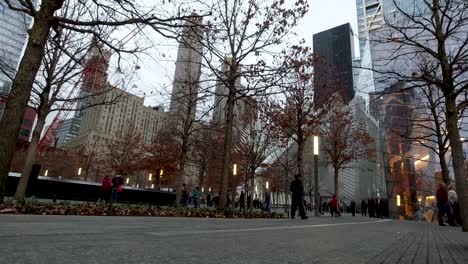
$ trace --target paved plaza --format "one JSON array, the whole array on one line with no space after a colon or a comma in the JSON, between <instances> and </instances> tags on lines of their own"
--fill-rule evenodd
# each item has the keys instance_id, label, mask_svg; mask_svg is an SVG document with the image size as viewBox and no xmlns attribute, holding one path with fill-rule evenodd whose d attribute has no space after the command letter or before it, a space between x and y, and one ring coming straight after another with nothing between
<instances>
[{"instance_id":1,"label":"paved plaza","mask_svg":"<svg viewBox=\"0 0 468 264\"><path fill-rule=\"evenodd\" d=\"M67 263L203 263L371 263L468 263L468 234L461 232L459 228L443 227L428 223L391 220L381 220L346 216L339 218L322 217L305 220L275 219L217 219L193 218L117 217L53 216L11 215L0 215L0 263Z\"/></svg>"}]
</instances>

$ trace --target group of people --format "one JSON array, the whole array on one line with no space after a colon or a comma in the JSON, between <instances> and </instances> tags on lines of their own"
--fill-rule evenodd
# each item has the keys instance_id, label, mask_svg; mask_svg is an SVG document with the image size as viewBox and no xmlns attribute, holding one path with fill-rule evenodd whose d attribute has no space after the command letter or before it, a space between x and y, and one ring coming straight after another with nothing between
<instances>
[{"instance_id":1,"label":"group of people","mask_svg":"<svg viewBox=\"0 0 468 264\"><path fill-rule=\"evenodd\" d=\"M186 187L186 184L183 184L182 195L180 203L180 205L185 206L186 206L189 204L193 204L195 208L198 208L199 206L199 201L200 191L198 186L197 185L193 191L194 192L189 193Z\"/></svg>"},{"instance_id":2,"label":"group of people","mask_svg":"<svg viewBox=\"0 0 468 264\"><path fill-rule=\"evenodd\" d=\"M304 190L300 175L296 175L295 180L291 183L290 190L292 194L291 214L291 218L295 219L296 213L297 209L302 219L307 219L306 209L311 210L312 205L304 200ZM330 212L331 217L340 217L344 212L351 213L354 217L359 209L358 209L354 200L350 201L349 206L343 201L339 201L336 195L333 195L331 199L328 201L321 202L319 210L322 215L326 212ZM361 215L366 217L368 212L370 217L382 218L389 216L388 205L387 201L384 199L373 199L363 200L361 201Z\"/></svg>"},{"instance_id":3,"label":"group of people","mask_svg":"<svg viewBox=\"0 0 468 264\"><path fill-rule=\"evenodd\" d=\"M362 199L361 206L361 215L363 216L367 216L367 215L371 218L380 218L389 217L389 213L388 204L386 200L384 199L371 198L366 201Z\"/></svg>"},{"instance_id":4,"label":"group of people","mask_svg":"<svg viewBox=\"0 0 468 264\"><path fill-rule=\"evenodd\" d=\"M112 181L109 176L105 176L101 181L101 186L100 190L99 201L104 201L105 203L109 203L109 201L116 202L118 198L120 193L122 192L123 178L120 176L116 176L112 178Z\"/></svg>"},{"instance_id":5,"label":"group of people","mask_svg":"<svg viewBox=\"0 0 468 264\"><path fill-rule=\"evenodd\" d=\"M455 190L449 188L449 191L445 184L441 183L438 187L436 194L437 201L438 217L438 222L440 226L445 226L444 221L444 217L447 216L447 223L452 226L462 225L460 210Z\"/></svg>"}]
</instances>

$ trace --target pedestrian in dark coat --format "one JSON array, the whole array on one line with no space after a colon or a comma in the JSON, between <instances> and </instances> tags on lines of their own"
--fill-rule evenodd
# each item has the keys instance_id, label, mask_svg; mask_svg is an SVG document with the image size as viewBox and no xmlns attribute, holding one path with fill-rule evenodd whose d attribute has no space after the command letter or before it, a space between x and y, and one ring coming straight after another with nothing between
<instances>
[{"instance_id":1,"label":"pedestrian in dark coat","mask_svg":"<svg viewBox=\"0 0 468 264\"><path fill-rule=\"evenodd\" d=\"M374 201L373 199L369 199L368 202L368 207L369 217L371 218L375 217L375 213L374 209L375 211L374 205Z\"/></svg>"},{"instance_id":2,"label":"pedestrian in dark coat","mask_svg":"<svg viewBox=\"0 0 468 264\"><path fill-rule=\"evenodd\" d=\"M438 212L438 221L440 226L446 226L443 222L443 216L447 213L448 201L448 193L444 183L440 183L436 193Z\"/></svg>"},{"instance_id":3,"label":"pedestrian in dark coat","mask_svg":"<svg viewBox=\"0 0 468 264\"><path fill-rule=\"evenodd\" d=\"M351 210L352 216L355 216L356 208L356 204L354 200L352 200L350 204L350 208Z\"/></svg>"},{"instance_id":4,"label":"pedestrian in dark coat","mask_svg":"<svg viewBox=\"0 0 468 264\"><path fill-rule=\"evenodd\" d=\"M240 210L245 210L245 195L244 191L241 191L241 193L239 199Z\"/></svg>"},{"instance_id":5,"label":"pedestrian in dark coat","mask_svg":"<svg viewBox=\"0 0 468 264\"><path fill-rule=\"evenodd\" d=\"M379 205L380 217L381 218L387 217L386 216L386 204L384 199L380 199Z\"/></svg>"},{"instance_id":6,"label":"pedestrian in dark coat","mask_svg":"<svg viewBox=\"0 0 468 264\"><path fill-rule=\"evenodd\" d=\"M363 201L362 199L361 206L361 215L363 216L367 216L367 204L364 199Z\"/></svg>"},{"instance_id":7,"label":"pedestrian in dark coat","mask_svg":"<svg viewBox=\"0 0 468 264\"><path fill-rule=\"evenodd\" d=\"M208 194L206 197L206 203L208 207L211 207L212 205L212 198L211 194Z\"/></svg>"},{"instance_id":8,"label":"pedestrian in dark coat","mask_svg":"<svg viewBox=\"0 0 468 264\"><path fill-rule=\"evenodd\" d=\"M290 190L292 194L291 214L291 218L294 219L295 217L296 209L299 209L299 213L302 219L306 219L308 218L305 212L303 201L304 190L303 185L301 179L301 175L297 174L292 182L290 186Z\"/></svg>"}]
</instances>

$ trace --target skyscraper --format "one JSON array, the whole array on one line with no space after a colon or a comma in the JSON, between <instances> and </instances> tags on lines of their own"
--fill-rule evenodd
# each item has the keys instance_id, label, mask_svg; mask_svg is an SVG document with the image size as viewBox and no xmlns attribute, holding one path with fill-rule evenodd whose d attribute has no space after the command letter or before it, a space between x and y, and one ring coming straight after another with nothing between
<instances>
[{"instance_id":1,"label":"skyscraper","mask_svg":"<svg viewBox=\"0 0 468 264\"><path fill-rule=\"evenodd\" d=\"M7 95L10 89L11 81L14 77L19 62L23 51L23 48L27 39L28 35L27 31L31 22L31 17L21 12L14 11L9 8L3 0L0 3L0 68L2 69L0 72L0 95ZM19 5L16 1L12 1L13 4Z\"/></svg>"},{"instance_id":2,"label":"skyscraper","mask_svg":"<svg viewBox=\"0 0 468 264\"><path fill-rule=\"evenodd\" d=\"M386 22L391 22L400 17L398 9L410 13L420 13L425 11L426 7L423 0L356 0L357 19L358 25L359 46L361 57L364 52L366 41L370 39L369 34L373 31L382 28Z\"/></svg>"},{"instance_id":3,"label":"skyscraper","mask_svg":"<svg viewBox=\"0 0 468 264\"><path fill-rule=\"evenodd\" d=\"M240 128L244 127L249 124L256 120L256 110L255 110L257 103L256 98L252 96L241 96L241 94L245 94L246 87L241 84L241 79L237 77L236 84L236 89L240 98L236 100L234 110L234 121L236 126ZM213 111L213 121L219 124L224 124L226 120L227 106L227 100L229 92L229 88L227 87L226 83L219 79L216 84L214 103L215 103ZM230 63L227 58L223 63L221 67L221 74L224 75L228 73L230 65L228 64Z\"/></svg>"},{"instance_id":4,"label":"skyscraper","mask_svg":"<svg viewBox=\"0 0 468 264\"><path fill-rule=\"evenodd\" d=\"M364 48L366 44L366 40L369 39L369 31L371 31L381 27L384 23L383 16L383 7L382 0L356 0L357 18L358 25L359 45L361 57L364 52Z\"/></svg>"},{"instance_id":5,"label":"skyscraper","mask_svg":"<svg viewBox=\"0 0 468 264\"><path fill-rule=\"evenodd\" d=\"M57 145L59 146L64 144L74 138L78 136L79 136L80 126L81 122L81 118L75 116L68 119L64 120L57 132L56 139L57 137Z\"/></svg>"},{"instance_id":6,"label":"skyscraper","mask_svg":"<svg viewBox=\"0 0 468 264\"><path fill-rule=\"evenodd\" d=\"M354 96L353 77L353 64L354 50L353 33L349 23L335 27L313 35L313 52L318 57L318 61L315 65L314 82L314 90L315 88L314 98L316 102L316 106L320 107L326 99L333 92L338 91L342 96L345 103L348 103Z\"/></svg>"},{"instance_id":7,"label":"skyscraper","mask_svg":"<svg viewBox=\"0 0 468 264\"><path fill-rule=\"evenodd\" d=\"M199 86L199 80L201 73L201 65L203 48L197 30L201 30L201 18L195 17L191 22L187 22L187 27L183 30L181 40L179 44L171 98L170 107L170 112L177 115L183 115L184 112L189 111L193 120L195 117ZM198 27L194 27L193 25L199 25Z\"/></svg>"}]
</instances>

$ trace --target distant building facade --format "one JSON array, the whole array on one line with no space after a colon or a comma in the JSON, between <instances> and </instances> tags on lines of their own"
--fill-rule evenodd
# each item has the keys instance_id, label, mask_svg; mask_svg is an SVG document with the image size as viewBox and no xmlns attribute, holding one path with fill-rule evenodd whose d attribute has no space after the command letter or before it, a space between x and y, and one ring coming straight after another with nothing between
<instances>
[{"instance_id":1,"label":"distant building facade","mask_svg":"<svg viewBox=\"0 0 468 264\"><path fill-rule=\"evenodd\" d=\"M181 40L179 44L175 70L173 86L169 111L175 115L183 116L187 116L187 110L193 121L195 119L196 109L198 100L199 84L199 79L201 74L202 54L203 48L200 42L198 34L199 34L194 27L188 27L183 30ZM202 21L201 18L194 18L193 21L187 23L200 25L200 29Z\"/></svg>"},{"instance_id":2,"label":"distant building facade","mask_svg":"<svg viewBox=\"0 0 468 264\"><path fill-rule=\"evenodd\" d=\"M0 6L0 62L0 66L3 71L0 71L0 95L6 95L8 94L19 62L21 58L24 46L28 37L27 31L31 23L31 17L23 13L12 10L8 7L4 1L0 1ZM20 4L15 0L11 3L17 6Z\"/></svg>"},{"instance_id":3,"label":"distant building facade","mask_svg":"<svg viewBox=\"0 0 468 264\"><path fill-rule=\"evenodd\" d=\"M56 142L57 146L60 146L65 144L72 139L78 136L79 136L80 126L81 122L81 118L75 116L68 119L64 120L62 124L58 130L56 137Z\"/></svg>"},{"instance_id":4,"label":"distant building facade","mask_svg":"<svg viewBox=\"0 0 468 264\"><path fill-rule=\"evenodd\" d=\"M244 94L246 87L241 84L241 80L239 77L236 82L236 89L238 92L238 98L235 103L234 114L234 119L235 125L239 128L245 127L249 124L253 123L256 119L256 112L257 102L254 96L241 96L241 94ZM217 80L216 84L215 93L213 113L213 122L221 125L225 123L226 119L227 109L227 98L229 93L229 89L226 85L222 80ZM226 60L222 65L221 72L225 73L229 71L229 62Z\"/></svg>"},{"instance_id":5,"label":"distant building facade","mask_svg":"<svg viewBox=\"0 0 468 264\"><path fill-rule=\"evenodd\" d=\"M101 105L90 108L84 110L81 118L80 135L66 144L68 148L75 148L81 145L85 146L90 144L99 148L104 148L105 142L111 140L117 140L122 134L131 129L135 135L140 135L143 142L148 144L152 142L157 133L162 127L166 120L167 112L160 111L163 108L155 108L144 106L144 98L139 97L117 88L114 88L104 95L110 100L116 103L108 105ZM99 96L94 100L103 100Z\"/></svg>"},{"instance_id":6,"label":"distant building facade","mask_svg":"<svg viewBox=\"0 0 468 264\"><path fill-rule=\"evenodd\" d=\"M357 18L359 42L359 48L361 56L364 52L366 42L369 38L369 32L376 29L380 28L384 24L383 15L383 7L382 0L356 0Z\"/></svg>"},{"instance_id":7,"label":"distant building facade","mask_svg":"<svg viewBox=\"0 0 468 264\"><path fill-rule=\"evenodd\" d=\"M32 107L28 106L23 116L23 119L18 137L19 142L20 141L29 141L29 138L30 139L37 114L36 110ZM5 107L7 101L7 97L0 96L0 119L2 118Z\"/></svg>"},{"instance_id":8,"label":"distant building facade","mask_svg":"<svg viewBox=\"0 0 468 264\"><path fill-rule=\"evenodd\" d=\"M353 83L354 76L353 71L354 46L353 42L353 33L349 23L335 27L313 35L313 50L318 59L314 67L314 96L316 107L321 107L322 105L333 92L337 91L342 95L344 103L348 103L355 95Z\"/></svg>"}]
</instances>

